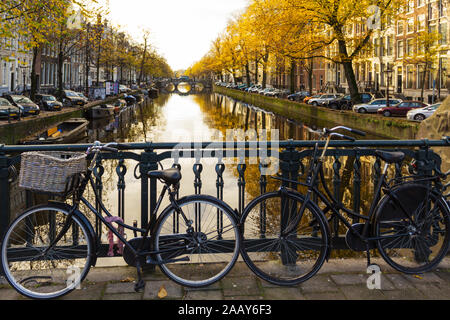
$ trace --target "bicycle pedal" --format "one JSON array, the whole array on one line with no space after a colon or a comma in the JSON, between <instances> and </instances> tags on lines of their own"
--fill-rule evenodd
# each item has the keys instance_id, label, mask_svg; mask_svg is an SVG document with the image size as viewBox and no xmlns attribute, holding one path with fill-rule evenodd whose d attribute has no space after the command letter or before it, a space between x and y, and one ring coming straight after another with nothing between
<instances>
[{"instance_id":1,"label":"bicycle pedal","mask_svg":"<svg viewBox=\"0 0 450 320\"><path fill-rule=\"evenodd\" d=\"M171 259L159 261L157 261L151 258L152 257L147 258L146 263L146 264L157 265L165 264L169 263L182 262L186 262L190 261L190 258L186 256L186 257L181 258L177 259Z\"/></svg>"},{"instance_id":2,"label":"bicycle pedal","mask_svg":"<svg viewBox=\"0 0 450 320\"><path fill-rule=\"evenodd\" d=\"M135 292L139 292L138 293L142 291L145 287L145 282L143 280L139 280L135 285L134 288Z\"/></svg>"}]
</instances>

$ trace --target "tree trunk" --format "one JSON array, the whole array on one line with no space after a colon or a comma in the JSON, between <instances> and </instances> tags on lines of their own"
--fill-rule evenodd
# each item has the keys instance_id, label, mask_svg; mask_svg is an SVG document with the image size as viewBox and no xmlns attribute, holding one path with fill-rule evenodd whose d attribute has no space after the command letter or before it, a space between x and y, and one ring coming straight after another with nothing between
<instances>
[{"instance_id":1,"label":"tree trunk","mask_svg":"<svg viewBox=\"0 0 450 320\"><path fill-rule=\"evenodd\" d=\"M313 58L312 58L310 59L309 60L309 66L305 68L307 72L308 78L308 82L309 94L312 95L313 89L313 78L312 80L314 68Z\"/></svg>"},{"instance_id":2,"label":"tree trunk","mask_svg":"<svg viewBox=\"0 0 450 320\"><path fill-rule=\"evenodd\" d=\"M144 41L144 50L142 59L140 69L140 71L138 83L140 86L142 79L143 75L143 71L145 62L147 47L147 38L145 38Z\"/></svg>"},{"instance_id":3,"label":"tree trunk","mask_svg":"<svg viewBox=\"0 0 450 320\"><path fill-rule=\"evenodd\" d=\"M424 102L424 89L426 81L427 73L427 64L425 64L424 70L424 74L422 78L421 91L421 101Z\"/></svg>"},{"instance_id":4,"label":"tree trunk","mask_svg":"<svg viewBox=\"0 0 450 320\"><path fill-rule=\"evenodd\" d=\"M248 87L250 87L250 79L251 81L250 76L249 63L247 62L245 66L246 76L247 81L246 79L247 88Z\"/></svg>"},{"instance_id":5,"label":"tree trunk","mask_svg":"<svg viewBox=\"0 0 450 320\"><path fill-rule=\"evenodd\" d=\"M63 70L64 56L62 50L61 44L60 42L59 48L58 59L58 63L57 68L58 68L57 72L58 84L58 89L57 94L60 99L62 98L62 93L64 88L63 85Z\"/></svg>"},{"instance_id":6,"label":"tree trunk","mask_svg":"<svg viewBox=\"0 0 450 320\"><path fill-rule=\"evenodd\" d=\"M258 84L258 75L259 71L258 68L258 59L255 59L255 80L254 84Z\"/></svg>"},{"instance_id":7,"label":"tree trunk","mask_svg":"<svg viewBox=\"0 0 450 320\"><path fill-rule=\"evenodd\" d=\"M36 70L37 56L38 58L39 49L38 47L34 47L33 50L32 64L31 73L31 81L30 96L31 100L33 100L34 101L36 93L37 93L38 89L38 85Z\"/></svg>"},{"instance_id":8,"label":"tree trunk","mask_svg":"<svg viewBox=\"0 0 450 320\"><path fill-rule=\"evenodd\" d=\"M267 65L269 57L269 55L270 54L266 53L263 58L263 71L262 88L264 89L266 88L267 76Z\"/></svg>"},{"instance_id":9,"label":"tree trunk","mask_svg":"<svg viewBox=\"0 0 450 320\"><path fill-rule=\"evenodd\" d=\"M296 61L293 59L291 59L291 63L290 78L290 93L294 93L295 91L295 77Z\"/></svg>"},{"instance_id":10,"label":"tree trunk","mask_svg":"<svg viewBox=\"0 0 450 320\"><path fill-rule=\"evenodd\" d=\"M348 56L346 44L345 40L338 40L338 44L340 56L342 57L341 60L342 66L343 64L345 74L351 97L355 104L361 102L361 98L359 94L355 76L354 72L351 58Z\"/></svg>"}]
</instances>

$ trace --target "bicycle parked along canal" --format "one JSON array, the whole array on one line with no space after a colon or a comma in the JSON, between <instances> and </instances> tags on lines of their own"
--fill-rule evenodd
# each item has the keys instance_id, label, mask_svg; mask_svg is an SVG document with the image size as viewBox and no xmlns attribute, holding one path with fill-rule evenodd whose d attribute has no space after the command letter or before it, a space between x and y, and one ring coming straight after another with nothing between
<instances>
[{"instance_id":1,"label":"bicycle parked along canal","mask_svg":"<svg viewBox=\"0 0 450 320\"><path fill-rule=\"evenodd\" d=\"M87 216L79 210L79 206L82 202L124 245L122 256L128 264L136 267L138 276L135 291L143 289L145 285L141 273L143 265L158 265L167 276L178 284L189 287L201 287L210 285L224 277L231 269L238 258L241 239L235 212L224 201L205 195L193 195L177 199L181 175L179 166L166 170L148 172L148 177L160 180L164 185L154 210L155 217L166 193L171 203L162 212L155 223L151 223L145 228L130 226L114 219L102 202L96 190L92 174L98 157L101 152L117 152L125 146L116 143L102 144L96 141L85 154L65 152L31 153L22 153L22 165L20 175L20 184L30 190L54 194L64 198L73 197L73 205L54 201L28 209L13 221L4 235L1 250L1 261L5 276L13 288L23 295L37 299L48 299L62 296L77 288L96 262L98 246L97 237ZM90 182L101 209L97 210L83 195ZM120 228L131 230L142 235L127 241ZM86 160L87 155L94 155L88 168ZM116 229L112 224L113 219L120 226Z\"/></svg>"},{"instance_id":2,"label":"bicycle parked along canal","mask_svg":"<svg viewBox=\"0 0 450 320\"><path fill-rule=\"evenodd\" d=\"M262 194L248 204L242 215L240 223L243 235L241 253L248 267L261 278L276 285L294 285L306 281L316 274L329 256L332 249L329 222L336 217L347 227L346 245L354 251L366 252L368 262L370 266L370 250L377 248L383 259L396 270L410 274L423 273L435 268L447 253L449 245L450 212L446 198L443 194L448 185L439 187L450 173L443 174L436 167L433 175L414 175L390 180L386 179L389 165L400 163L406 158L404 152L388 152L376 149L375 154L386 163L376 189L368 215L361 215L346 207L337 200L327 186L324 176L323 166L329 143L332 137L354 141L354 138L335 132L341 129L363 136L365 132L340 126L332 129L315 130L307 129L320 137L315 145L305 182L300 182L277 176L273 178L283 181L285 185L303 186L307 188L306 194L301 194L296 190L283 186L277 191ZM313 200L315 195L323 204L322 209ZM349 219L354 218L365 222L352 224ZM319 148L319 140L324 140L322 149Z\"/></svg>"}]
</instances>

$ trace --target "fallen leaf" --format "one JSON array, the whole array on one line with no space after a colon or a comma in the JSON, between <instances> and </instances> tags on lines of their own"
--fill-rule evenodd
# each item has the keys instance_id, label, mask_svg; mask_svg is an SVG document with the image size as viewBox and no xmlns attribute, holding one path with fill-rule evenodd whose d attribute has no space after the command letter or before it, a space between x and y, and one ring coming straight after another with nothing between
<instances>
[{"instance_id":1,"label":"fallen leaf","mask_svg":"<svg viewBox=\"0 0 450 320\"><path fill-rule=\"evenodd\" d=\"M127 278L121 280L120 282L125 283L129 282L133 282L134 280L135 279L131 277L127 277Z\"/></svg>"},{"instance_id":2,"label":"fallen leaf","mask_svg":"<svg viewBox=\"0 0 450 320\"><path fill-rule=\"evenodd\" d=\"M167 296L167 292L164 286L165 285L162 285L159 290L158 294L158 298L162 299L166 297Z\"/></svg>"},{"instance_id":3,"label":"fallen leaf","mask_svg":"<svg viewBox=\"0 0 450 320\"><path fill-rule=\"evenodd\" d=\"M418 275L414 275L415 278L420 279L424 279L422 277Z\"/></svg>"}]
</instances>

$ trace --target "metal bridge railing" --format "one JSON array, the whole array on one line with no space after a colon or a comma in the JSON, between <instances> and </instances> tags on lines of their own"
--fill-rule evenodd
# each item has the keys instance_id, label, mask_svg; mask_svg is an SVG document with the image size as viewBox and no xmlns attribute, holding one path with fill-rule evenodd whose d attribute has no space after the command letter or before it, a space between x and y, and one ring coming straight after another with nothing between
<instances>
[{"instance_id":1,"label":"metal bridge railing","mask_svg":"<svg viewBox=\"0 0 450 320\"><path fill-rule=\"evenodd\" d=\"M268 177L261 174L252 177L250 182L246 173L249 167L245 162L256 156L263 157L276 156L279 160L279 172L282 176L291 180L299 180L305 172L315 141L291 141L257 143L247 142L183 143L183 156L197 160L193 166L195 192L201 193L204 180L214 184L219 198L223 198L224 185L236 184L238 193L236 198L238 202L237 211L241 214L246 204L246 190L249 184L258 185L257 193L264 193L268 186ZM436 167L441 168L441 158L431 148L436 147L450 147L450 139L440 140L413 140L397 141L363 140L351 142L347 141L331 141L327 156L327 175L333 191L339 201L343 201L343 187L350 189L352 207L355 212L360 212L362 207L362 189L371 191L381 175L382 162L375 154L376 149L403 151L407 156L407 160L395 166L394 176L401 177L410 159L417 159L419 173L429 173ZM126 167L125 160L131 159L137 162L137 168L140 175L140 226L144 227L155 221L156 217L151 214L157 202L157 180L147 178L146 173L151 170L157 170L159 161L170 159L176 163L180 154L173 149L180 147L180 143L130 143L127 148L118 153L104 153L97 161L94 172L96 187L104 197L103 180L110 177L105 177L104 161L114 161L116 178L119 203L119 215L125 219L126 186L125 173L131 169ZM76 144L72 145L0 146L0 234L4 233L15 213L11 212L12 195L11 190L13 172L19 170L21 153L31 151L85 151L91 144ZM235 182L224 181L224 171L227 165L222 161L226 158L240 159L239 163L233 166ZM331 228L334 239L333 244L337 249L346 249L345 242L339 232L339 225L337 220L331 223ZM215 177L202 177L203 160L207 158L215 163ZM27 207L33 206L33 200L28 190L25 198ZM99 240L101 238L101 228L97 221L95 227ZM344 172L343 163L347 171L347 177L343 176Z\"/></svg>"}]
</instances>

